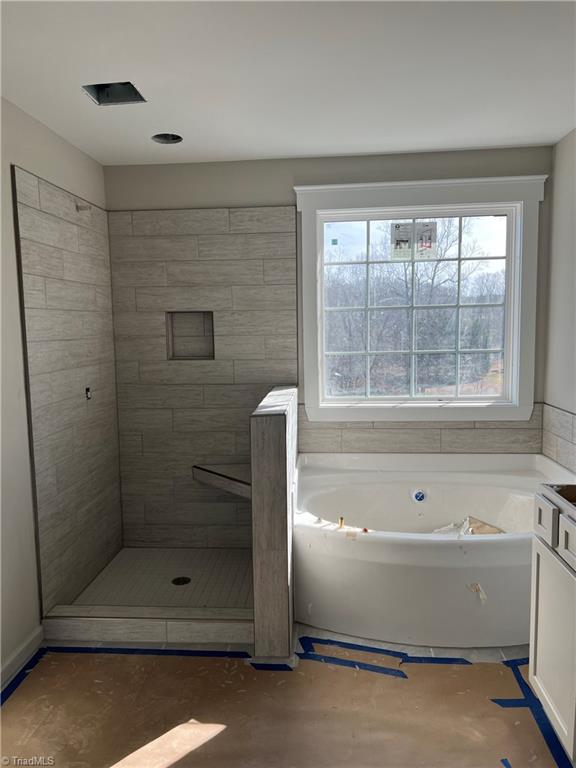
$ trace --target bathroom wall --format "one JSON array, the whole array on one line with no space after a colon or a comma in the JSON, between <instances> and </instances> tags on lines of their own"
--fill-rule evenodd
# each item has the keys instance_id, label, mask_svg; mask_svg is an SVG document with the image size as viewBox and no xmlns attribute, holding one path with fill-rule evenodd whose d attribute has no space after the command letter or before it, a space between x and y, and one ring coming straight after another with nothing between
<instances>
[{"instance_id":1,"label":"bathroom wall","mask_svg":"<svg viewBox=\"0 0 576 768\"><path fill-rule=\"evenodd\" d=\"M55 605L70 603L118 551L121 545L121 525L115 372L107 218L106 211L20 168L15 168L18 240L22 277L38 529L39 553L41 567L44 614Z\"/></svg>"},{"instance_id":2,"label":"bathroom wall","mask_svg":"<svg viewBox=\"0 0 576 768\"><path fill-rule=\"evenodd\" d=\"M180 165L111 167L105 169L107 196L111 208L124 207L152 208L167 205L177 207L196 206L294 204L294 184L313 184L513 175L548 174L551 170L551 147L529 147L524 148L351 157L313 158ZM302 406L300 412L300 449L305 451L434 452L540 452L542 441L542 406L537 405L529 422L464 422L356 423L308 424ZM545 344L545 311L549 206L546 198L542 208L540 240L536 385L536 400L543 399L543 359ZM303 373L300 359L300 378Z\"/></svg>"},{"instance_id":3,"label":"bathroom wall","mask_svg":"<svg viewBox=\"0 0 576 768\"><path fill-rule=\"evenodd\" d=\"M1 624L2 680L6 679L22 665L38 646L42 636L40 621L39 595L28 435L22 338L20 332L20 310L13 216L10 163L19 165L101 206L105 204L103 169L99 164L6 100L2 99L2 339L2 509L1 596L2 616Z\"/></svg>"},{"instance_id":4,"label":"bathroom wall","mask_svg":"<svg viewBox=\"0 0 576 768\"><path fill-rule=\"evenodd\" d=\"M576 413L545 404L544 408L543 429L543 446L542 451L545 455L561 464L576 474Z\"/></svg>"},{"instance_id":5,"label":"bathroom wall","mask_svg":"<svg viewBox=\"0 0 576 768\"><path fill-rule=\"evenodd\" d=\"M418 453L540 453L542 442L542 404L535 404L531 420L523 422L488 421L430 422L326 422L321 424L308 422L302 405L299 412L299 450L305 452L331 452Z\"/></svg>"},{"instance_id":6,"label":"bathroom wall","mask_svg":"<svg viewBox=\"0 0 576 768\"><path fill-rule=\"evenodd\" d=\"M224 494L203 488L188 477L191 463L232 463L247 460L247 417L269 385L296 382L295 296L296 290L294 211L293 207L271 208L120 212L110 214L119 388L125 543L210 546L247 545L250 535L246 505ZM542 444L542 404L536 404L529 422L308 422L303 405L299 407L299 449L308 452L540 453ZM214 313L215 361L167 361L166 311L216 308L225 309ZM280 241L228 234L226 216L230 216L230 226L235 232L242 210L259 217L262 223L248 223L249 231L279 229L271 218L281 211L293 232L279 233L283 250L276 255L261 248L278 247ZM229 385L231 381L252 388L254 393L241 402ZM224 404L237 409L217 412ZM215 392L227 394L214 401ZM227 234L197 234L210 231Z\"/></svg>"},{"instance_id":7,"label":"bathroom wall","mask_svg":"<svg viewBox=\"0 0 576 768\"><path fill-rule=\"evenodd\" d=\"M576 130L569 134L555 146L553 156L552 210L551 229L546 362L543 452L576 473L576 235Z\"/></svg>"},{"instance_id":8,"label":"bathroom wall","mask_svg":"<svg viewBox=\"0 0 576 768\"><path fill-rule=\"evenodd\" d=\"M552 148L548 146L514 148L351 156L204 163L109 166L104 168L107 202L110 210L211 207L228 206L295 205L294 185L347 183L538 174L550 173L552 165Z\"/></svg>"},{"instance_id":9,"label":"bathroom wall","mask_svg":"<svg viewBox=\"0 0 576 768\"><path fill-rule=\"evenodd\" d=\"M118 385L124 542L125 546L249 547L251 543L250 504L230 494L206 487L192 479L193 464L249 463L249 415L272 386L297 382L296 307L296 248L294 207L289 207L221 208L119 212L109 214ZM166 313L177 311L213 312L214 360L168 360Z\"/></svg>"}]
</instances>

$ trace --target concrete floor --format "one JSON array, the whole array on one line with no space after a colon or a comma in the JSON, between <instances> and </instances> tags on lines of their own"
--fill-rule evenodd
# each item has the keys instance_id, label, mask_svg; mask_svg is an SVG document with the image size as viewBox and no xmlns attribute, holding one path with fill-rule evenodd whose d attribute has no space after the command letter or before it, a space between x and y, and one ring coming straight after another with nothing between
<instances>
[{"instance_id":1,"label":"concrete floor","mask_svg":"<svg viewBox=\"0 0 576 768\"><path fill-rule=\"evenodd\" d=\"M506 760L512 768L555 768L556 764L529 707L501 707L491 699L517 699L523 696L513 669L504 663L451 664L443 660L384 654L378 649L366 650L326 644L319 638L312 647L317 657L306 654L293 671L254 669L247 659L160 655L52 652L44 656L8 700L3 709L2 755L12 757L54 756L56 768L346 768L502 768ZM527 666L519 665L515 674L526 675Z\"/></svg>"}]
</instances>

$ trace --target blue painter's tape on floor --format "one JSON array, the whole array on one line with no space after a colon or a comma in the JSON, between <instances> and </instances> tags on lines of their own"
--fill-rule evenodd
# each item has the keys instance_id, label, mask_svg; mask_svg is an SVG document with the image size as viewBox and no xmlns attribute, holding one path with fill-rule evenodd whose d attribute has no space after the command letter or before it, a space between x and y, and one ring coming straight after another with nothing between
<instances>
[{"instance_id":1,"label":"blue painter's tape on floor","mask_svg":"<svg viewBox=\"0 0 576 768\"><path fill-rule=\"evenodd\" d=\"M54 653L82 653L105 654L134 655L186 656L213 658L250 658L250 654L245 651L225 651L217 650L163 649L139 648L110 647L65 646L48 646L43 650Z\"/></svg>"},{"instance_id":2,"label":"blue painter's tape on floor","mask_svg":"<svg viewBox=\"0 0 576 768\"><path fill-rule=\"evenodd\" d=\"M407 654L401 652L357 644L338 640L330 639L317 638L309 636L303 636L298 639L304 652L314 652L316 645L333 646L345 649L384 655L403 659Z\"/></svg>"},{"instance_id":3,"label":"blue painter's tape on floor","mask_svg":"<svg viewBox=\"0 0 576 768\"><path fill-rule=\"evenodd\" d=\"M402 662L404 664L433 664L456 665L472 665L470 661L460 657L440 657L418 656L412 656L407 653Z\"/></svg>"},{"instance_id":4,"label":"blue painter's tape on floor","mask_svg":"<svg viewBox=\"0 0 576 768\"><path fill-rule=\"evenodd\" d=\"M38 663L46 653L46 649L41 647L22 668L2 690L0 696L0 706L3 705L23 681L29 673Z\"/></svg>"},{"instance_id":5,"label":"blue painter's tape on floor","mask_svg":"<svg viewBox=\"0 0 576 768\"><path fill-rule=\"evenodd\" d=\"M406 674L399 670L353 660L319 654L315 652L315 645L338 647L343 649L397 658L401 659L401 664L431 664L468 665L472 663L462 658L447 658L412 656L408 653L384 649L337 640L304 636L299 639L303 652L296 654L299 658L329 663L341 666L407 678ZM491 699L499 706L505 708L529 708L554 759L558 768L573 768L538 699L522 676L519 668L529 663L528 657L501 662L510 668L523 695L523 698L503 699ZM504 758L500 761L505 768L511 768L508 758Z\"/></svg>"},{"instance_id":6,"label":"blue painter's tape on floor","mask_svg":"<svg viewBox=\"0 0 576 768\"><path fill-rule=\"evenodd\" d=\"M406 652L396 651L332 639L327 639L305 636L298 638L304 654L297 654L300 658L317 660L322 658L333 659L333 657L315 653L315 645L338 647L343 649L382 655L400 659L402 664L430 664L459 665L470 665L471 661L458 657L442 657L412 656ZM355 660L354 665L361 669L378 665L366 665L362 662ZM408 677L404 673L403 677Z\"/></svg>"},{"instance_id":7,"label":"blue painter's tape on floor","mask_svg":"<svg viewBox=\"0 0 576 768\"><path fill-rule=\"evenodd\" d=\"M318 661L324 663L350 668L357 670L363 670L380 674L403 678L407 678L407 676L402 670L362 662L354 660L344 659L337 657L318 654L309 652L295 654L301 659L306 660Z\"/></svg>"},{"instance_id":8,"label":"blue painter's tape on floor","mask_svg":"<svg viewBox=\"0 0 576 768\"><path fill-rule=\"evenodd\" d=\"M505 708L513 708L520 707L529 709L555 761L558 768L572 768L572 764L565 752L563 747L549 721L540 702L522 675L519 667L528 665L528 658L504 661L503 664L511 669L515 679L523 695L523 698L513 699L491 699L499 706Z\"/></svg>"},{"instance_id":9,"label":"blue painter's tape on floor","mask_svg":"<svg viewBox=\"0 0 576 768\"><path fill-rule=\"evenodd\" d=\"M419 664L470 665L470 661L460 658L447 658L412 656L408 653L390 650L336 640L302 636L299 641L303 651L296 654L301 660L310 660L402 678L408 677L403 670L315 653L315 645L336 647L359 652L363 652L400 659L402 664ZM1 703L4 704L32 670L47 653L61 653L184 656L212 658L251 658L247 651L230 651L204 650L73 646L47 646L38 650L1 692ZM521 674L520 667L528 664L527 658L501 662L510 668L522 694L522 698L492 699L494 703L503 708L525 708L529 709L555 761L558 768L573 768L538 699ZM251 663L256 670L292 671L291 666L284 664L267 664ZM512 768L508 759L503 757L500 761L503 768Z\"/></svg>"},{"instance_id":10,"label":"blue painter's tape on floor","mask_svg":"<svg viewBox=\"0 0 576 768\"><path fill-rule=\"evenodd\" d=\"M198 650L180 649L131 648L117 647L82 646L45 646L37 651L33 656L1 691L0 698L0 705L3 705L23 681L28 674L47 653L107 654L132 655L179 656L185 656L211 658L238 658L245 659L250 658L250 654L245 651Z\"/></svg>"},{"instance_id":11,"label":"blue painter's tape on floor","mask_svg":"<svg viewBox=\"0 0 576 768\"><path fill-rule=\"evenodd\" d=\"M495 698L490 700L502 708L529 708L530 706L528 702L524 699L499 699Z\"/></svg>"}]
</instances>

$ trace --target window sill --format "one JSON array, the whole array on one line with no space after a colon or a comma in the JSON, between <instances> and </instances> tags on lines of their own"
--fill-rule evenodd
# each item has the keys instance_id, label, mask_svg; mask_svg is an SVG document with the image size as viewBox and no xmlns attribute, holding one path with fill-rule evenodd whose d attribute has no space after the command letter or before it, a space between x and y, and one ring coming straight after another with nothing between
<instances>
[{"instance_id":1,"label":"window sill","mask_svg":"<svg viewBox=\"0 0 576 768\"><path fill-rule=\"evenodd\" d=\"M314 405L306 404L305 409L309 422L322 422L413 421L528 421L532 415L533 404L517 405L510 403L487 402L483 403L457 402L418 403L408 402L373 403L349 402Z\"/></svg>"}]
</instances>

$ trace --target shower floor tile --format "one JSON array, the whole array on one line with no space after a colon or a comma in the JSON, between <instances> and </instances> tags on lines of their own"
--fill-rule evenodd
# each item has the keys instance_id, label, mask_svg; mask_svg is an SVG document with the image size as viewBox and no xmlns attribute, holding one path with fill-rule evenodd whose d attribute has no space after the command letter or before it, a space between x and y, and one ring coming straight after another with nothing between
<instances>
[{"instance_id":1,"label":"shower floor tile","mask_svg":"<svg viewBox=\"0 0 576 768\"><path fill-rule=\"evenodd\" d=\"M129 548L124 548L113 559L75 600L74 605L102 605L115 606L170 607L251 608L253 604L251 551L242 549ZM188 577L191 582L181 585L172 585L172 580L179 577Z\"/></svg>"}]
</instances>

